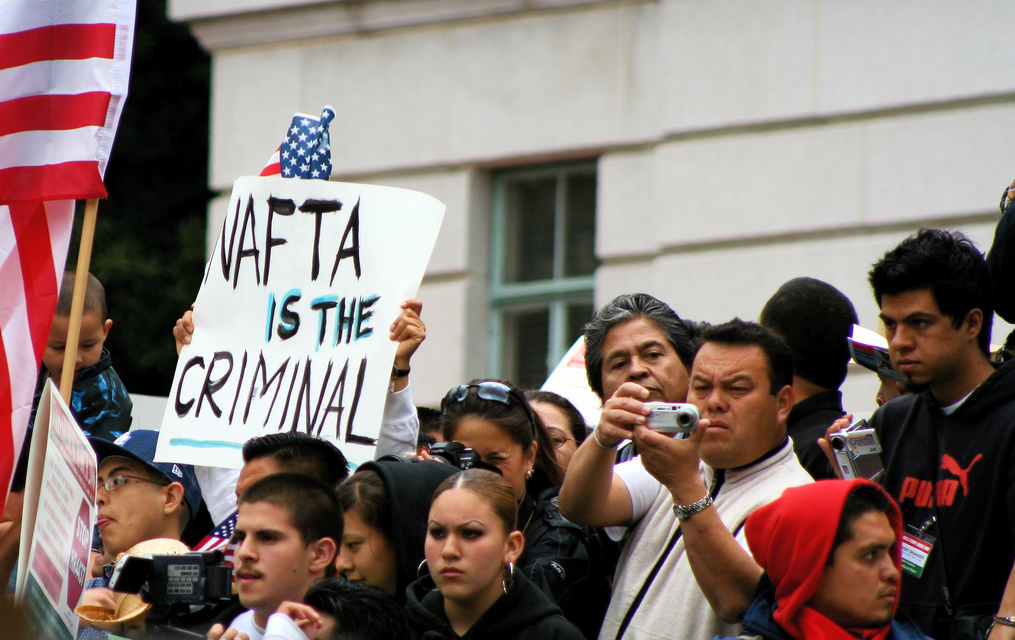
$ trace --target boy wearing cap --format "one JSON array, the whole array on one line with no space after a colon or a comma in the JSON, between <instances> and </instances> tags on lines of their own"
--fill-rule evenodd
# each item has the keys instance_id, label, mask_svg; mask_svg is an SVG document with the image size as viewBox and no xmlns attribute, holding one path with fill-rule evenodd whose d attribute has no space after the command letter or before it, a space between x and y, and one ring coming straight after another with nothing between
<instances>
[{"instance_id":1,"label":"boy wearing cap","mask_svg":"<svg viewBox=\"0 0 1015 640\"><path fill-rule=\"evenodd\" d=\"M112 442L96 438L89 439L97 455L99 467L96 499L98 507L97 525L103 545L108 555L113 558L140 542L157 538L179 539L200 506L201 494L192 465L153 462L158 438L158 431L137 430L124 434ZM89 582L81 603L115 608L114 593L106 587L109 579L101 577ZM79 640L89 640L105 637L105 632L83 626L78 635Z\"/></svg>"}]
</instances>

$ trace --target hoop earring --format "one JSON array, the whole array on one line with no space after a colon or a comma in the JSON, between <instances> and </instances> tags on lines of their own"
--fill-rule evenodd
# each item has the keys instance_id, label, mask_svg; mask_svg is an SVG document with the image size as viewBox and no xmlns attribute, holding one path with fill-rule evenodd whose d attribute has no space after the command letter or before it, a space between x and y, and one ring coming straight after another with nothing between
<instances>
[{"instance_id":1,"label":"hoop earring","mask_svg":"<svg viewBox=\"0 0 1015 640\"><path fill-rule=\"evenodd\" d=\"M534 473L534 469L529 469L526 473L525 475L526 479L531 479Z\"/></svg>"},{"instance_id":2,"label":"hoop earring","mask_svg":"<svg viewBox=\"0 0 1015 640\"><path fill-rule=\"evenodd\" d=\"M513 586L514 580L514 566L513 562L509 562L507 568L506 566L507 571L502 580L502 588L505 595L508 593L510 587Z\"/></svg>"},{"instance_id":3,"label":"hoop earring","mask_svg":"<svg viewBox=\"0 0 1015 640\"><path fill-rule=\"evenodd\" d=\"M430 591L437 591L438 588L431 575L430 576L427 560L424 558L422 562L418 565L417 572L417 579L423 581L424 586L426 586L425 580L429 579L430 585L426 587Z\"/></svg>"}]
</instances>

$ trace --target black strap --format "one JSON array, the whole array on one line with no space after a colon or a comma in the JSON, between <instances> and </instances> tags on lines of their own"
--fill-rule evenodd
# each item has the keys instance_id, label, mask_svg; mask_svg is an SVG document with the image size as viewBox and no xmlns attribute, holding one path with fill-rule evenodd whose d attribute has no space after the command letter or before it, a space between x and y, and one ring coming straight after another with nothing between
<instances>
[{"instance_id":1,"label":"black strap","mask_svg":"<svg viewBox=\"0 0 1015 640\"><path fill-rule=\"evenodd\" d=\"M640 604L644 598L665 561L682 534L682 529L678 526L657 561L629 608L618 629L616 640L620 640L624 635ZM718 496L719 490L724 482L725 474L723 469L715 469L715 475L713 479L713 485L708 494L714 499ZM745 523L741 522L736 529L738 533Z\"/></svg>"}]
</instances>

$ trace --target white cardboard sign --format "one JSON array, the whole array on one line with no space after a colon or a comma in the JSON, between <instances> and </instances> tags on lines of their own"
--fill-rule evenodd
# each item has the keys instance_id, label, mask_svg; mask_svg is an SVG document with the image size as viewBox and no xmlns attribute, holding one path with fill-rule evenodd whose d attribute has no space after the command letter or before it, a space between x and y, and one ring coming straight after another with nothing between
<instances>
[{"instance_id":1,"label":"white cardboard sign","mask_svg":"<svg viewBox=\"0 0 1015 640\"><path fill-rule=\"evenodd\" d=\"M542 390L554 392L566 398L579 410L588 426L595 427L598 423L602 408L602 402L589 385L585 365L585 339L582 335L575 342L556 366L542 386Z\"/></svg>"},{"instance_id":2,"label":"white cardboard sign","mask_svg":"<svg viewBox=\"0 0 1015 640\"><path fill-rule=\"evenodd\" d=\"M226 219L210 259L194 310L194 335L181 354L161 428L156 460L235 468L242 466L241 446L249 438L283 431L302 431L334 441L353 463L372 459L397 343L389 339L388 327L399 316L401 302L416 295L446 208L439 201L423 193L387 187L273 177L244 177L235 181Z\"/></svg>"},{"instance_id":3,"label":"white cardboard sign","mask_svg":"<svg viewBox=\"0 0 1015 640\"><path fill-rule=\"evenodd\" d=\"M86 583L90 579L89 570L92 529L96 514L95 502L97 467L94 451L50 379L44 389L34 427L25 494L20 558L28 560L19 563L16 587L16 598L30 612L31 636L71 640L75 637L80 619L74 612Z\"/></svg>"}]
</instances>

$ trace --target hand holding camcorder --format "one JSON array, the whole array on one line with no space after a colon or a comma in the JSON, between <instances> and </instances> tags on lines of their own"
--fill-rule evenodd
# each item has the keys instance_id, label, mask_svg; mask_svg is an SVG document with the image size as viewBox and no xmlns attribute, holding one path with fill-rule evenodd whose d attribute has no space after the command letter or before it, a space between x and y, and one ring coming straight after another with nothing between
<instances>
[{"instance_id":1,"label":"hand holding camcorder","mask_svg":"<svg viewBox=\"0 0 1015 640\"><path fill-rule=\"evenodd\" d=\"M884 467L880 457L882 449L878 436L874 429L868 427L866 421L862 419L856 419L848 427L830 435L829 440L839 469L843 478L849 480L859 478L864 478L874 481L878 481L884 473Z\"/></svg>"}]
</instances>

